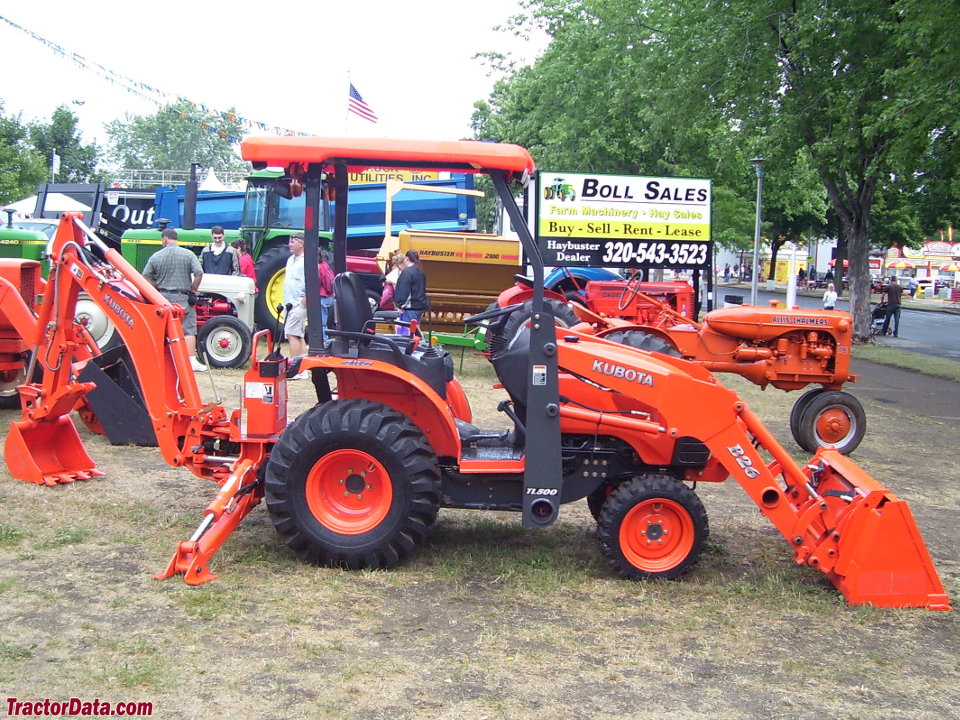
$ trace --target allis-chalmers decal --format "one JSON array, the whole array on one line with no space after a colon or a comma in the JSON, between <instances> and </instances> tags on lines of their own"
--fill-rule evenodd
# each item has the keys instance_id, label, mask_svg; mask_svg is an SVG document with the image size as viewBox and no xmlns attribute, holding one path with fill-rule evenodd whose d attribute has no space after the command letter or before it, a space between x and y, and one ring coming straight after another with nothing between
<instances>
[{"instance_id":1,"label":"allis-chalmers decal","mask_svg":"<svg viewBox=\"0 0 960 720\"><path fill-rule=\"evenodd\" d=\"M601 373L610 376L623 379L629 382L634 382L652 387L654 384L652 376L646 373L632 368L628 368L606 361L598 360L594 360L592 368L593 372Z\"/></svg>"},{"instance_id":2,"label":"allis-chalmers decal","mask_svg":"<svg viewBox=\"0 0 960 720\"><path fill-rule=\"evenodd\" d=\"M776 324L804 325L817 326L825 326L829 325L829 320L826 318L812 317L799 317L777 316L772 316L772 322Z\"/></svg>"}]
</instances>

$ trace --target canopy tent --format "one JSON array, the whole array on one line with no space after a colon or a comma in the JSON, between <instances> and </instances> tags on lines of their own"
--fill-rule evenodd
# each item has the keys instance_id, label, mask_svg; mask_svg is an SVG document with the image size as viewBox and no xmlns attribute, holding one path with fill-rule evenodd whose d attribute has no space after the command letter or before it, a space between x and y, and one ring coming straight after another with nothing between
<instances>
[{"instance_id":1,"label":"canopy tent","mask_svg":"<svg viewBox=\"0 0 960 720\"><path fill-rule=\"evenodd\" d=\"M894 261L887 264L887 267L897 269L913 269L916 265L906 260L900 259Z\"/></svg>"},{"instance_id":2,"label":"canopy tent","mask_svg":"<svg viewBox=\"0 0 960 720\"><path fill-rule=\"evenodd\" d=\"M220 191L226 191L230 189L225 185L223 184L217 176L214 170L210 168L205 177L198 187L199 190Z\"/></svg>"},{"instance_id":3,"label":"canopy tent","mask_svg":"<svg viewBox=\"0 0 960 720\"><path fill-rule=\"evenodd\" d=\"M61 193L48 193L46 197L45 212L64 212L69 211L88 212L91 208ZM22 217L32 216L36 208L37 196L35 195L4 206L4 210L12 209L17 214Z\"/></svg>"}]
</instances>

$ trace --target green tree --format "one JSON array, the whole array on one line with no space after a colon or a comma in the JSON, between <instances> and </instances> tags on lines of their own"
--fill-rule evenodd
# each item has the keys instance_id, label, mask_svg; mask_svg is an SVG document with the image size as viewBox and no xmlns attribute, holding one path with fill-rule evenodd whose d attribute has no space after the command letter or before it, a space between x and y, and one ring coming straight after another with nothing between
<instances>
[{"instance_id":1,"label":"green tree","mask_svg":"<svg viewBox=\"0 0 960 720\"><path fill-rule=\"evenodd\" d=\"M516 142L530 149L540 167L561 170L631 174L706 177L714 182L712 229L714 242L736 251L753 247L756 175L748 160L758 153L729 115L714 100L707 82L676 83L677 65L686 61L670 44L657 42L660 35L652 23L642 20L636 4L622 0L540 0L527 4L530 14L516 21L522 24L538 23L552 37L549 47L533 66L515 69L498 56L486 56L495 70L504 74L487 100L474 104L473 127L477 139ZM764 206L783 217L822 219L825 208L824 192L813 169L802 154L787 152L769 155ZM797 203L794 210L780 203Z\"/></svg>"},{"instance_id":2,"label":"green tree","mask_svg":"<svg viewBox=\"0 0 960 720\"><path fill-rule=\"evenodd\" d=\"M89 182L96 178L96 169L99 158L99 149L96 144L82 145L78 124L78 119L66 106L62 105L53 111L50 124L32 123L29 127L29 134L31 142L43 158L49 169L54 151L60 158L59 170L53 178L54 182L69 183L78 183Z\"/></svg>"},{"instance_id":3,"label":"green tree","mask_svg":"<svg viewBox=\"0 0 960 720\"><path fill-rule=\"evenodd\" d=\"M106 124L105 130L110 140L109 159L119 167L152 169L187 170L193 162L218 171L241 171L246 167L234 149L243 135L241 122L210 113L203 113L187 101L158 110L154 115L126 116L124 121L116 120Z\"/></svg>"},{"instance_id":4,"label":"green tree","mask_svg":"<svg viewBox=\"0 0 960 720\"><path fill-rule=\"evenodd\" d=\"M0 99L0 205L16 201L35 193L38 184L44 181L46 174L43 158L28 141L28 129L21 123L20 115L5 117L3 103Z\"/></svg>"},{"instance_id":5,"label":"green tree","mask_svg":"<svg viewBox=\"0 0 960 720\"><path fill-rule=\"evenodd\" d=\"M490 107L531 135L533 131L523 125L528 116L538 123L546 110L535 96L538 92L565 109L559 77L569 82L590 145L606 115L617 132L613 145L649 162L658 154L666 165L690 170L697 164L691 150L717 171L708 175L734 190L750 176L739 169L752 154L767 156L764 204L771 216L816 221L824 216L815 199L825 193L847 246L856 338L870 338L868 261L878 196L885 193L884 212L896 211L899 229L928 197L926 216L943 222L956 208L956 109L960 95L960 47L947 29L960 26L960 4L920 0L708 0L684 3L666 0L534 0L528 22L542 22L554 37L549 50L533 70L518 72L493 93ZM815 174L822 189L812 195L806 183L799 188L804 203L797 207L782 183L793 183L801 160ZM889 177L915 179L913 191L894 193ZM482 132L502 131L493 120L480 116ZM622 56L605 75L600 72L614 49ZM922 163L931 156L941 161L928 174ZM510 93L534 93L521 101ZM574 65L563 75L564 60ZM580 142L577 130L566 130ZM938 183L935 190L924 179Z\"/></svg>"}]
</instances>

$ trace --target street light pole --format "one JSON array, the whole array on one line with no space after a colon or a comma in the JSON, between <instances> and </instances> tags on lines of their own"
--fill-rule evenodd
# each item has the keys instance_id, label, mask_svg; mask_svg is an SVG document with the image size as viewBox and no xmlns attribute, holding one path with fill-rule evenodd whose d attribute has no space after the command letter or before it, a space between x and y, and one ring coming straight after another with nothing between
<instances>
[{"instance_id":1,"label":"street light pole","mask_svg":"<svg viewBox=\"0 0 960 720\"><path fill-rule=\"evenodd\" d=\"M756 168L757 182L757 188L755 234L753 252L753 260L751 276L751 305L757 306L758 286L759 260L759 250L761 234L762 199L763 183L763 165L764 159L760 157L755 157L750 162Z\"/></svg>"}]
</instances>

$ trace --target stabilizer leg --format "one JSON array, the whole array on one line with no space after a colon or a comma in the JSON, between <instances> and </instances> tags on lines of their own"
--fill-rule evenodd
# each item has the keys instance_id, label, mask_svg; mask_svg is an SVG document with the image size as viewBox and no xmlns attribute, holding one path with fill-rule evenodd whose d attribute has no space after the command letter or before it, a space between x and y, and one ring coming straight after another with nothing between
<instances>
[{"instance_id":1,"label":"stabilizer leg","mask_svg":"<svg viewBox=\"0 0 960 720\"><path fill-rule=\"evenodd\" d=\"M259 503L262 497L262 486L258 479L246 486L242 483L254 467L253 461L246 459L241 461L207 508L204 518L190 540L180 542L174 555L165 571L154 576L154 579L166 579L181 573L188 585L199 585L218 578L209 569L209 562L246 515Z\"/></svg>"}]
</instances>

